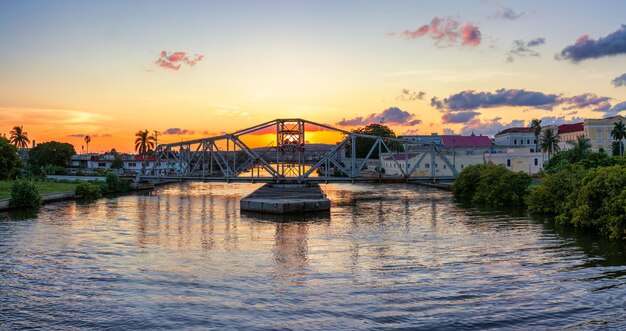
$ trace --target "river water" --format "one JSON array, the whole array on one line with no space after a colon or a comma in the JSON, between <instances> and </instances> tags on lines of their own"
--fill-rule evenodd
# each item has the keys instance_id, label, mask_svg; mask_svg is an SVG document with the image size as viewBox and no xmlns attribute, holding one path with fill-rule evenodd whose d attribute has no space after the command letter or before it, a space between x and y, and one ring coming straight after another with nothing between
<instances>
[{"instance_id":1,"label":"river water","mask_svg":"<svg viewBox=\"0 0 626 331\"><path fill-rule=\"evenodd\" d=\"M508 212L464 208L453 202L450 193L412 185L323 185L333 204L331 213L305 217L269 218L239 213L239 199L254 190L258 184L229 184L187 183L161 187L150 193L104 198L92 203L62 202L43 206L38 212L0 213L0 329L38 328L49 329L234 329L243 330L266 329L387 329L400 328L475 329L498 328L533 329L590 329L605 328L626 329L626 246L594 236L584 236L554 228L551 223Z\"/></svg>"}]
</instances>

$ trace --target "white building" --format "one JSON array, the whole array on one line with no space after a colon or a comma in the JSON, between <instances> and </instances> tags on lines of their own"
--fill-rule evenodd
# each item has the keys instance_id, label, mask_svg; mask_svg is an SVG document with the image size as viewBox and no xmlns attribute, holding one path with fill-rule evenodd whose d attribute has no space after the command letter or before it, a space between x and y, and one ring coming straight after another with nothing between
<instances>
[{"instance_id":1,"label":"white building","mask_svg":"<svg viewBox=\"0 0 626 331\"><path fill-rule=\"evenodd\" d=\"M535 129L528 127L516 127L512 128L508 128L499 132L494 136L495 144L499 146L529 148L530 152L535 152L536 147L538 142L535 136Z\"/></svg>"}]
</instances>

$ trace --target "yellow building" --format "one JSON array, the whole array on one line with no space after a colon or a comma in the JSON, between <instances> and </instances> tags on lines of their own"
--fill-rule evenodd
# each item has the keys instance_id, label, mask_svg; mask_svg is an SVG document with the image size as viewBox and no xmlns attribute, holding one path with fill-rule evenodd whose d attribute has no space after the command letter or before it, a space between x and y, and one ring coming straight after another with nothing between
<instances>
[{"instance_id":1,"label":"yellow building","mask_svg":"<svg viewBox=\"0 0 626 331\"><path fill-rule=\"evenodd\" d=\"M615 123L621 121L626 123L626 118L619 116L608 117L610 118L598 119L584 119L584 130L585 136L589 138L594 152L598 152L601 148L610 155L612 155L612 145L614 141L611 135Z\"/></svg>"}]
</instances>

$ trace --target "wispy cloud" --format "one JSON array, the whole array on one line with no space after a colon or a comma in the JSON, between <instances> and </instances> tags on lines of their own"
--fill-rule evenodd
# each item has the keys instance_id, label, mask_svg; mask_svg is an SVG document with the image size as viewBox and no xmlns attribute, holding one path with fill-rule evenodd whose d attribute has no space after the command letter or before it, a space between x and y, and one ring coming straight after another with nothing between
<instances>
[{"instance_id":1,"label":"wispy cloud","mask_svg":"<svg viewBox=\"0 0 626 331\"><path fill-rule=\"evenodd\" d=\"M434 17L430 23L421 26L415 30L406 30L399 34L406 39L415 39L427 36L434 40L436 47L446 47L458 45L459 41L461 45L473 47L477 46L481 43L482 37L479 27L472 22L463 23L452 18L446 18Z\"/></svg>"},{"instance_id":2,"label":"wispy cloud","mask_svg":"<svg viewBox=\"0 0 626 331\"><path fill-rule=\"evenodd\" d=\"M423 100L426 94L424 91L413 91L409 89L404 88L403 90L402 88L400 95L396 96L396 100L401 101L410 101Z\"/></svg>"},{"instance_id":3,"label":"wispy cloud","mask_svg":"<svg viewBox=\"0 0 626 331\"><path fill-rule=\"evenodd\" d=\"M463 135L476 134L480 134L492 136L499 132L508 127L520 127L524 126L524 120L514 120L508 123L499 122L503 119L500 117L496 117L491 119L486 120L482 120L478 118L474 118L468 122L461 128L460 133Z\"/></svg>"},{"instance_id":4,"label":"wispy cloud","mask_svg":"<svg viewBox=\"0 0 626 331\"><path fill-rule=\"evenodd\" d=\"M552 110L557 106L564 110L574 110L587 109L608 114L615 114L624 110L624 102L614 105L612 103L612 98L603 96L598 96L592 93L587 93L571 96L565 96L561 94L555 94L514 89L499 89L494 92L479 92L472 90L468 90L453 94L446 98L442 99L435 97L431 98L431 106L443 112L453 113L456 112L469 112L484 108L505 107L526 107L544 110ZM443 119L451 122L453 120L460 122L464 117L460 115L448 115Z\"/></svg>"},{"instance_id":5,"label":"wispy cloud","mask_svg":"<svg viewBox=\"0 0 626 331\"><path fill-rule=\"evenodd\" d=\"M588 35L583 35L578 38L575 43L566 47L559 53L555 55L555 59L566 60L576 63L588 59L595 59L607 56L614 56L622 54L626 54L626 25L621 25L621 27L616 31L604 37L601 37L597 40L592 38Z\"/></svg>"},{"instance_id":6,"label":"wispy cloud","mask_svg":"<svg viewBox=\"0 0 626 331\"><path fill-rule=\"evenodd\" d=\"M524 12L516 12L512 9L508 7L505 7L498 10L490 15L489 18L494 19L516 20L520 18L524 15Z\"/></svg>"},{"instance_id":7,"label":"wispy cloud","mask_svg":"<svg viewBox=\"0 0 626 331\"><path fill-rule=\"evenodd\" d=\"M612 85L616 87L625 86L626 86L626 73L619 76L612 80Z\"/></svg>"},{"instance_id":8,"label":"wispy cloud","mask_svg":"<svg viewBox=\"0 0 626 331\"><path fill-rule=\"evenodd\" d=\"M592 93L585 93L570 97L561 97L560 101L565 104L570 104L562 108L565 110L580 109L588 107L593 106L595 111L606 111L606 109L610 109L611 106L609 102L612 98L598 96Z\"/></svg>"},{"instance_id":9,"label":"wispy cloud","mask_svg":"<svg viewBox=\"0 0 626 331\"><path fill-rule=\"evenodd\" d=\"M478 112L470 111L466 111L464 112L455 112L457 113L449 112L444 114L441 119L443 124L460 123L466 123L481 114Z\"/></svg>"},{"instance_id":10,"label":"wispy cloud","mask_svg":"<svg viewBox=\"0 0 626 331\"><path fill-rule=\"evenodd\" d=\"M376 123L380 123L396 125L413 125L422 124L421 120L416 118L416 115L402 110L396 107L391 107L384 110L380 113L373 113L366 116L360 116L350 119L344 119L336 124L343 126L361 126Z\"/></svg>"},{"instance_id":11,"label":"wispy cloud","mask_svg":"<svg viewBox=\"0 0 626 331\"><path fill-rule=\"evenodd\" d=\"M527 42L523 40L514 40L512 49L509 52L506 61L510 63L514 61L516 57L528 57L526 56L538 57L541 55L537 51L533 50L538 46L545 44L545 38L540 37L531 40Z\"/></svg>"},{"instance_id":12,"label":"wispy cloud","mask_svg":"<svg viewBox=\"0 0 626 331\"><path fill-rule=\"evenodd\" d=\"M437 109L441 110L456 111L464 111L473 110L481 108L489 108L505 106L526 106L550 110L554 106L559 104L559 95L553 94L547 94L540 92L532 91L528 91L521 89L506 89L502 88L492 92L477 92L473 90L467 90L452 95L442 100L435 98L431 98L431 105Z\"/></svg>"},{"instance_id":13,"label":"wispy cloud","mask_svg":"<svg viewBox=\"0 0 626 331\"><path fill-rule=\"evenodd\" d=\"M166 135L193 135L195 132L192 130L183 129L179 128L168 128L168 129L161 132L161 134Z\"/></svg>"},{"instance_id":14,"label":"wispy cloud","mask_svg":"<svg viewBox=\"0 0 626 331\"><path fill-rule=\"evenodd\" d=\"M204 59L204 55L196 54L190 56L188 53L180 51L168 53L167 51L163 50L160 54L159 58L154 62L157 66L165 69L177 71L181 68L182 65L193 66Z\"/></svg>"}]
</instances>

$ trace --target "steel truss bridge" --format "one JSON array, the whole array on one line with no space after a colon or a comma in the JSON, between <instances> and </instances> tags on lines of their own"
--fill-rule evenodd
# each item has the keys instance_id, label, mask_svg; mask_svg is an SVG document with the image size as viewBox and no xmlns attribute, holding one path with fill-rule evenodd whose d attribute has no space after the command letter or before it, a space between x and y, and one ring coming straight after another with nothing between
<instances>
[{"instance_id":1,"label":"steel truss bridge","mask_svg":"<svg viewBox=\"0 0 626 331\"><path fill-rule=\"evenodd\" d=\"M434 143L427 144L405 139L382 137L351 132L303 119L276 119L228 134L205 138L158 145L152 155L144 159L141 170L138 177L142 179L167 179L209 181L283 182L290 181L296 182L421 181L452 180L458 176L457 169ZM324 131L337 132L344 138L330 149L311 151L306 147L310 144L304 139L308 129L312 131ZM258 148L250 148L244 141L247 137L261 134L275 134L275 140L266 147ZM450 171L448 175L436 175L435 160L443 162ZM382 173L383 159L394 167L399 173L393 175ZM357 151L360 145L369 147L366 157L357 158ZM416 171L422 162L431 162L428 173Z\"/></svg>"}]
</instances>

